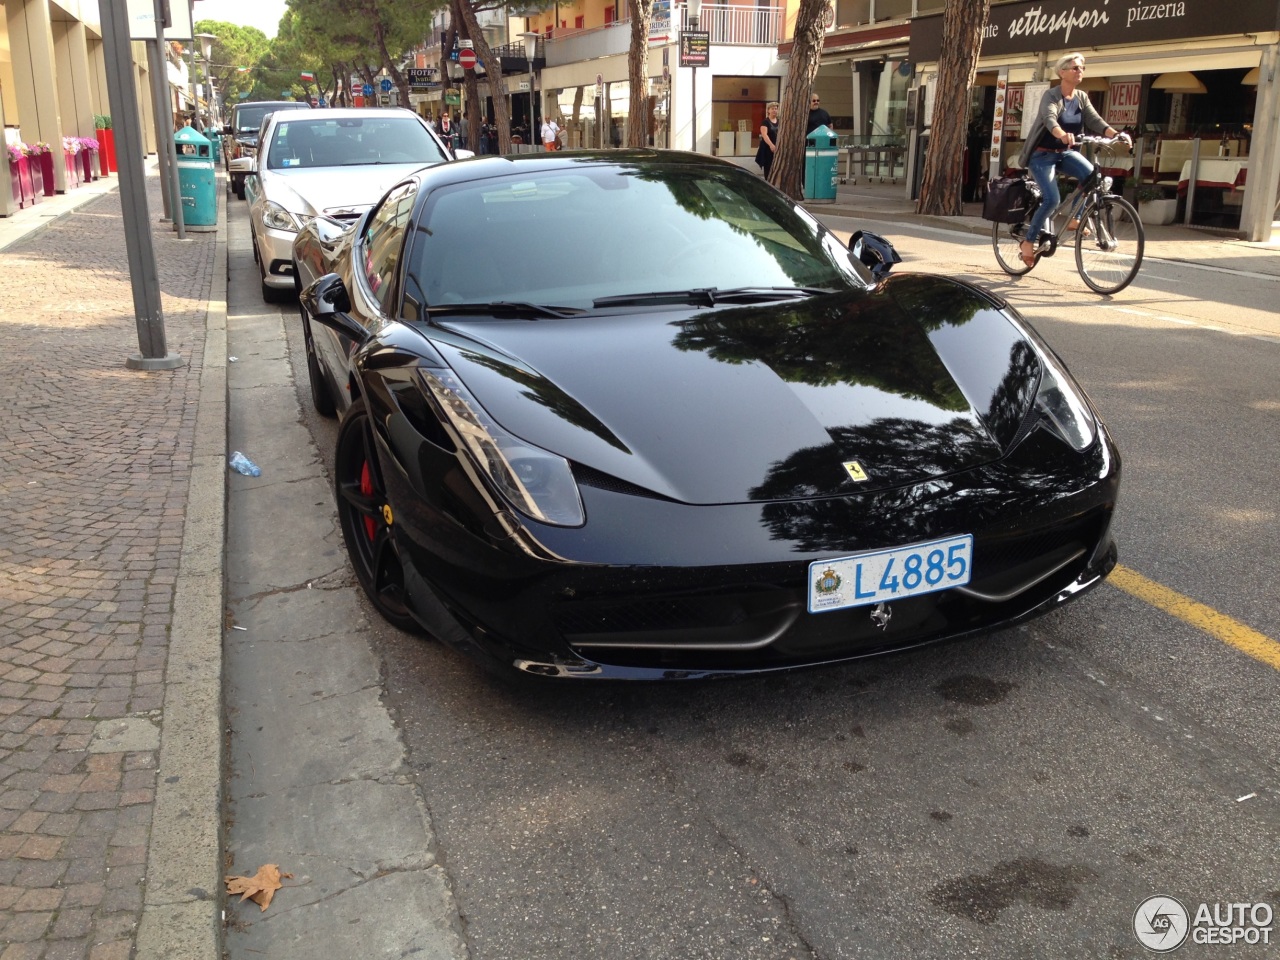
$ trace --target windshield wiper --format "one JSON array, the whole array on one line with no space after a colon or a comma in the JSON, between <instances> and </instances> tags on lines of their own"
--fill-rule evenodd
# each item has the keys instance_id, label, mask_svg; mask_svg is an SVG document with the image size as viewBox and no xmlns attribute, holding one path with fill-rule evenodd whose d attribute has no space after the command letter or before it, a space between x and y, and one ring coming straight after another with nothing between
<instances>
[{"instance_id":1,"label":"windshield wiper","mask_svg":"<svg viewBox=\"0 0 1280 960\"><path fill-rule=\"evenodd\" d=\"M595 308L668 303L704 304L710 306L720 303L750 303L794 299L833 293L831 289L815 287L757 287L720 288L711 287L682 290L641 293L600 298L592 301Z\"/></svg>"},{"instance_id":2,"label":"windshield wiper","mask_svg":"<svg viewBox=\"0 0 1280 960\"><path fill-rule=\"evenodd\" d=\"M481 315L497 317L514 317L530 319L549 318L565 318L580 315L586 311L579 309L560 306L538 304L530 302L502 301L483 303L467 303L430 305L423 308L423 312L429 316L456 315Z\"/></svg>"}]
</instances>

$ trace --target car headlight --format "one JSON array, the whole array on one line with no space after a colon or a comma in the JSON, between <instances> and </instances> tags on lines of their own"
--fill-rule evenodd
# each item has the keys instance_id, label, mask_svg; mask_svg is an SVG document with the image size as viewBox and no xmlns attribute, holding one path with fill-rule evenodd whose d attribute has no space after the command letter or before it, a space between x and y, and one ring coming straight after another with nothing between
<instances>
[{"instance_id":1,"label":"car headlight","mask_svg":"<svg viewBox=\"0 0 1280 960\"><path fill-rule=\"evenodd\" d=\"M263 211L263 224L266 228L290 232L298 232L303 224L303 219L295 215L278 203L269 200L265 205Z\"/></svg>"},{"instance_id":2,"label":"car headlight","mask_svg":"<svg viewBox=\"0 0 1280 960\"><path fill-rule=\"evenodd\" d=\"M426 386L476 464L516 509L535 520L558 526L581 526L586 518L577 486L567 460L513 436L497 424L451 371L422 369L420 373Z\"/></svg>"},{"instance_id":3,"label":"car headlight","mask_svg":"<svg viewBox=\"0 0 1280 960\"><path fill-rule=\"evenodd\" d=\"M1090 447L1096 438L1097 425L1087 402L1055 358L1042 351L1040 355L1042 375L1035 402L1044 424L1057 436L1077 451L1083 451Z\"/></svg>"}]
</instances>

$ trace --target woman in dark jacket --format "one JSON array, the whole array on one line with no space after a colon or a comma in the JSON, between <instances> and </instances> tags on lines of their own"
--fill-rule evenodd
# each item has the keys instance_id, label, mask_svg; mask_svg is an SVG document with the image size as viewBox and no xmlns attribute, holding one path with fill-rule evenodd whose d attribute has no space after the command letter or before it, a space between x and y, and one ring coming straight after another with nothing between
<instances>
[{"instance_id":1,"label":"woman in dark jacket","mask_svg":"<svg viewBox=\"0 0 1280 960\"><path fill-rule=\"evenodd\" d=\"M778 124L779 103L770 101L765 108L765 120L759 128L759 144L755 160L761 168L763 177L768 180L776 149Z\"/></svg>"},{"instance_id":2,"label":"woman in dark jacket","mask_svg":"<svg viewBox=\"0 0 1280 960\"><path fill-rule=\"evenodd\" d=\"M1022 151L1019 163L1028 169L1041 190L1043 200L1029 223L1026 239L1021 244L1021 257L1028 266L1034 266L1039 236L1046 221L1061 202L1057 181L1059 172L1082 181L1093 173L1093 164L1075 149L1076 136L1083 133L1085 128L1108 137L1117 137L1117 132L1099 115L1080 85L1084 75L1084 55L1071 52L1059 59L1055 69L1061 79L1060 85L1049 89L1043 96ZM1073 230L1078 224L1073 220L1067 227Z\"/></svg>"}]
</instances>

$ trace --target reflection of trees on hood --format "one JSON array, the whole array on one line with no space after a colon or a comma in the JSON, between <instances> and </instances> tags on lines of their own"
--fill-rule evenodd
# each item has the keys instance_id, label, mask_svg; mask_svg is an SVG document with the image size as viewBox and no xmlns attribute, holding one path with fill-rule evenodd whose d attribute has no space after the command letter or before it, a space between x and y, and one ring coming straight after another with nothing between
<instances>
[{"instance_id":1,"label":"reflection of trees on hood","mask_svg":"<svg viewBox=\"0 0 1280 960\"><path fill-rule=\"evenodd\" d=\"M673 342L681 350L699 350L724 363L762 363L785 381L827 387L843 383L874 387L909 399L922 400L948 412L968 410L966 401L920 325L907 318L887 296L860 293L813 298L791 307L746 308L712 311L683 322Z\"/></svg>"},{"instance_id":2,"label":"reflection of trees on hood","mask_svg":"<svg viewBox=\"0 0 1280 960\"><path fill-rule=\"evenodd\" d=\"M978 295L970 288L948 278L923 275L903 275L891 279L886 286L887 291L900 306L903 311L929 332L945 325L959 327L970 321L981 311L995 309L993 305Z\"/></svg>"},{"instance_id":3,"label":"reflection of trees on hood","mask_svg":"<svg viewBox=\"0 0 1280 960\"><path fill-rule=\"evenodd\" d=\"M626 453L631 452L611 430L580 403L546 378L534 372L521 369L513 365L482 354L467 351L463 354L470 362L489 369L523 388L520 393L533 402L543 406L568 423L592 434L611 446Z\"/></svg>"},{"instance_id":4,"label":"reflection of trees on hood","mask_svg":"<svg viewBox=\"0 0 1280 960\"><path fill-rule=\"evenodd\" d=\"M765 481L750 491L752 500L777 500L850 494L849 479L840 466L855 450L858 461L881 471L879 475L893 482L905 482L945 474L963 466L998 455L985 431L971 420L959 416L946 424L930 424L915 420L883 417L864 426L830 429L831 443L804 449L771 466Z\"/></svg>"},{"instance_id":5,"label":"reflection of trees on hood","mask_svg":"<svg viewBox=\"0 0 1280 960\"><path fill-rule=\"evenodd\" d=\"M1010 444L1015 437L1033 401L1039 382L1040 364L1034 350L1027 341L1017 341L1011 349L1009 367L993 396L987 415L987 420L994 434L1003 446Z\"/></svg>"}]
</instances>

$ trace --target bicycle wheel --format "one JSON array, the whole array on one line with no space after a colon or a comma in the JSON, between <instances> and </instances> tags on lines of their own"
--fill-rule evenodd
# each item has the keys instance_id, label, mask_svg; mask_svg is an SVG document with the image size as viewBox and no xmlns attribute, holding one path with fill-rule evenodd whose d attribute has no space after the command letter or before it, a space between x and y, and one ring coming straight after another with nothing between
<instances>
[{"instance_id":1,"label":"bicycle wheel","mask_svg":"<svg viewBox=\"0 0 1280 960\"><path fill-rule=\"evenodd\" d=\"M1002 270L1012 276L1020 276L1028 273L1031 268L1025 264L1021 258L1020 245L1022 238L1025 237L1026 223L1010 224L992 222L992 243L996 259Z\"/></svg>"},{"instance_id":2,"label":"bicycle wheel","mask_svg":"<svg viewBox=\"0 0 1280 960\"><path fill-rule=\"evenodd\" d=\"M1142 262L1145 243L1145 234L1140 218L1132 205L1118 196L1104 195L1086 209L1081 219L1082 229L1078 229L1075 242L1077 268L1084 282L1093 290L1101 294L1114 294L1125 288L1134 279Z\"/></svg>"}]
</instances>

